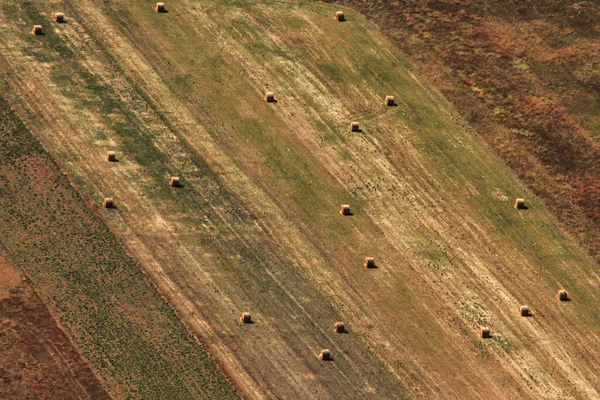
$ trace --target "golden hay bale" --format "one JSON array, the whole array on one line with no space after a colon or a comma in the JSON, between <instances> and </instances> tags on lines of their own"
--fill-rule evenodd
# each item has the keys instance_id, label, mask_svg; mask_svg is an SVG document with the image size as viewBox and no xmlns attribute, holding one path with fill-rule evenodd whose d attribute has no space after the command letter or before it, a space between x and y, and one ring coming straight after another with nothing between
<instances>
[{"instance_id":1,"label":"golden hay bale","mask_svg":"<svg viewBox=\"0 0 600 400\"><path fill-rule=\"evenodd\" d=\"M345 331L344 323L342 322L336 322L334 325L334 331L337 333L344 333Z\"/></svg>"},{"instance_id":2,"label":"golden hay bale","mask_svg":"<svg viewBox=\"0 0 600 400\"><path fill-rule=\"evenodd\" d=\"M385 104L388 106L393 106L395 105L395 101L393 96L389 96L388 94L385 99Z\"/></svg>"},{"instance_id":3,"label":"golden hay bale","mask_svg":"<svg viewBox=\"0 0 600 400\"><path fill-rule=\"evenodd\" d=\"M330 351L329 349L323 349L319 354L318 358L325 361L330 360L331 360L331 356Z\"/></svg>"},{"instance_id":4,"label":"golden hay bale","mask_svg":"<svg viewBox=\"0 0 600 400\"><path fill-rule=\"evenodd\" d=\"M528 316L530 315L530 311L528 306L527 306L524 305L519 307L519 311L521 316Z\"/></svg>"},{"instance_id":5,"label":"golden hay bale","mask_svg":"<svg viewBox=\"0 0 600 400\"><path fill-rule=\"evenodd\" d=\"M488 327L481 327L480 330L480 334L481 338L489 338L491 337L490 328Z\"/></svg>"},{"instance_id":6,"label":"golden hay bale","mask_svg":"<svg viewBox=\"0 0 600 400\"><path fill-rule=\"evenodd\" d=\"M58 23L63 23L64 21L64 14L62 13L54 13L54 21Z\"/></svg>"},{"instance_id":7,"label":"golden hay bale","mask_svg":"<svg viewBox=\"0 0 600 400\"><path fill-rule=\"evenodd\" d=\"M525 209L525 199L521 198L517 198L515 201L515 208L520 209Z\"/></svg>"},{"instance_id":8,"label":"golden hay bale","mask_svg":"<svg viewBox=\"0 0 600 400\"><path fill-rule=\"evenodd\" d=\"M158 13L162 13L166 11L165 6L165 4L161 2L157 3L156 2L155 11Z\"/></svg>"},{"instance_id":9,"label":"golden hay bale","mask_svg":"<svg viewBox=\"0 0 600 400\"><path fill-rule=\"evenodd\" d=\"M42 26L40 25L34 25L32 32L32 34L37 35L41 35L43 33Z\"/></svg>"},{"instance_id":10,"label":"golden hay bale","mask_svg":"<svg viewBox=\"0 0 600 400\"><path fill-rule=\"evenodd\" d=\"M370 257L366 257L365 259L364 266L367 268L373 268L375 267L375 263L374 258Z\"/></svg>"},{"instance_id":11,"label":"golden hay bale","mask_svg":"<svg viewBox=\"0 0 600 400\"><path fill-rule=\"evenodd\" d=\"M568 293L565 289L559 289L557 293L557 299L559 299L561 301L565 301L569 300Z\"/></svg>"},{"instance_id":12,"label":"golden hay bale","mask_svg":"<svg viewBox=\"0 0 600 400\"><path fill-rule=\"evenodd\" d=\"M266 102L273 102L275 101L274 94L273 92L266 92L265 98Z\"/></svg>"},{"instance_id":13,"label":"golden hay bale","mask_svg":"<svg viewBox=\"0 0 600 400\"><path fill-rule=\"evenodd\" d=\"M116 153L113 151L108 151L106 154L106 160L110 162L115 162L116 160Z\"/></svg>"},{"instance_id":14,"label":"golden hay bale","mask_svg":"<svg viewBox=\"0 0 600 400\"><path fill-rule=\"evenodd\" d=\"M337 11L335 14L335 19L338 21L345 21L345 17L343 12L341 11Z\"/></svg>"},{"instance_id":15,"label":"golden hay bale","mask_svg":"<svg viewBox=\"0 0 600 400\"><path fill-rule=\"evenodd\" d=\"M174 176L170 178L170 186L175 187L179 187L180 185L180 178L176 176Z\"/></svg>"},{"instance_id":16,"label":"golden hay bale","mask_svg":"<svg viewBox=\"0 0 600 400\"><path fill-rule=\"evenodd\" d=\"M340 214L345 215L350 215L351 213L350 206L348 205L341 205L340 212Z\"/></svg>"},{"instance_id":17,"label":"golden hay bale","mask_svg":"<svg viewBox=\"0 0 600 400\"><path fill-rule=\"evenodd\" d=\"M358 122L351 122L350 126L349 128L351 132L358 132L359 130L359 126Z\"/></svg>"},{"instance_id":18,"label":"golden hay bale","mask_svg":"<svg viewBox=\"0 0 600 400\"><path fill-rule=\"evenodd\" d=\"M103 202L104 207L107 208L112 208L114 207L114 203L113 198L105 198Z\"/></svg>"},{"instance_id":19,"label":"golden hay bale","mask_svg":"<svg viewBox=\"0 0 600 400\"><path fill-rule=\"evenodd\" d=\"M249 312L242 312L240 316L240 322L245 323L243 324L248 324L252 322L251 315Z\"/></svg>"}]
</instances>

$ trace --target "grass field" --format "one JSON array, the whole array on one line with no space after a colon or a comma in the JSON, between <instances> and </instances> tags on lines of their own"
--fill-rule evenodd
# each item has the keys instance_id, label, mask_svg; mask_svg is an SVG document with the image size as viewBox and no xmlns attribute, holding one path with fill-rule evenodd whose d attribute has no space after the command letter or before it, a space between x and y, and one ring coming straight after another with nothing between
<instances>
[{"instance_id":1,"label":"grass field","mask_svg":"<svg viewBox=\"0 0 600 400\"><path fill-rule=\"evenodd\" d=\"M57 1L41 4L11 0L2 5L0 61L12 105L117 236L244 395L250 398L383 398L422 397L592 398L598 396L598 279L596 265L501 161L494 157L438 92L430 88L371 23L348 9L344 24L332 19L336 7L311 2L187 1L167 4L168 13L156 14L151 1L115 1L108 3ZM47 35L39 37L27 33L32 24L47 20L58 7L66 13L67 25L47 23ZM568 289L573 301L560 304L553 296L561 287ZM115 198L117 209L105 210L96 207L106 195ZM482 341L476 334L481 325L491 326L493 339ZM251 312L256 323L244 326L237 322L241 311ZM316 358L321 349L330 348L335 361L325 363ZM529 209L516 211L511 205L516 197L526 197ZM524 319L517 314L520 304L529 304L535 316ZM351 204L354 216L342 218L338 211L341 203ZM183 188L169 188L168 179L173 175L183 176ZM361 266L365 256L375 257L378 268L367 270ZM103 157L107 150L116 150L119 163L107 163ZM333 333L334 321L345 321L348 334ZM396 96L398 107L384 107L383 100L389 94ZM265 103L265 91L273 89L278 103ZM360 121L361 132L348 132L349 122Z\"/></svg>"},{"instance_id":2,"label":"grass field","mask_svg":"<svg viewBox=\"0 0 600 400\"><path fill-rule=\"evenodd\" d=\"M388 1L326 0L355 8L377 24L379 28L435 86L441 90L457 110L495 151L540 198L574 237L600 262L600 188L599 99L600 75L596 66L600 61L597 33L599 29L600 5L596 2L579 2L564 0L491 1L475 2L468 0L412 1L392 2Z\"/></svg>"},{"instance_id":3,"label":"grass field","mask_svg":"<svg viewBox=\"0 0 600 400\"><path fill-rule=\"evenodd\" d=\"M136 264L102 222L88 207L62 172L5 102L0 97L0 243L8 258L35 283L37 291L91 365L109 394L115 398L236 398L235 393L207 355L188 333ZM46 313L29 284L22 288L16 285L14 294L2 303L2 316L8 325L0 337L9 342L11 338L16 341L3 360L9 381L1 392L3 398L109 398L76 352L69 350L69 341ZM65 392L55 390L62 385Z\"/></svg>"}]
</instances>

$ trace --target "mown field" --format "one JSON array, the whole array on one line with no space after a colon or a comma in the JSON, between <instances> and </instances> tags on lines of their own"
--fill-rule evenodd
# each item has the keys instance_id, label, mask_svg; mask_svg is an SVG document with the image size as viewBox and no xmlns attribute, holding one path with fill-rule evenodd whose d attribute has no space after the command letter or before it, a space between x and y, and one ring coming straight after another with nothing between
<instances>
[{"instance_id":1,"label":"mown field","mask_svg":"<svg viewBox=\"0 0 600 400\"><path fill-rule=\"evenodd\" d=\"M54 322L30 286L8 288L16 292L0 302L3 327L0 336L10 349L3 350L2 398L109 398L102 386L112 398L236 398L235 392L202 348L187 331L136 264L98 216L93 213L52 159L4 100L0 98L0 243L7 259L34 283L36 291L96 373L99 383L76 351L69 349L71 344Z\"/></svg>"},{"instance_id":2,"label":"mown field","mask_svg":"<svg viewBox=\"0 0 600 400\"><path fill-rule=\"evenodd\" d=\"M597 67L600 61L598 34L600 30L600 5L594 1L546 0L507 1L503 0L479 1L466 0L414 1L391 2L387 1L326 0L355 8L372 21L445 96L486 142L518 175L534 192L577 240L588 249L598 262L600 258L600 185L599 102L600 74Z\"/></svg>"},{"instance_id":3,"label":"mown field","mask_svg":"<svg viewBox=\"0 0 600 400\"><path fill-rule=\"evenodd\" d=\"M7 39L0 49L9 102L125 246L246 398L476 398L593 398L598 396L598 277L595 264L538 200L486 146L436 90L430 87L373 24L348 9L346 23L332 19L337 6L308 2L212 1L167 3L168 13L155 14L152 1L54 1L42 4L12 0L3 4L0 32ZM52 24L49 19L58 8L66 14L67 24ZM252 312L255 324L242 325L237 321L242 310ZM476 335L480 326L491 326L493 338L483 341ZM97 207L105 196L114 197L117 208L108 210ZM564 286L573 300L561 304L553 296ZM516 197L525 197L530 209L517 211L511 205ZM28 33L34 22L48 26L43 37ZM334 361L325 363L316 358L321 349L330 348ZM532 307L533 317L524 319L517 314L521 303ZM338 211L341 203L351 204L354 216L342 217ZM107 163L103 156L107 150L116 150L119 163ZM377 269L362 268L364 256L375 256ZM171 188L167 183L172 175L182 176L182 188ZM334 321L345 321L349 333L335 334ZM395 95L398 107L384 107L384 96ZM266 104L263 93L273 89L278 102ZM361 132L347 132L352 120L360 122Z\"/></svg>"}]
</instances>

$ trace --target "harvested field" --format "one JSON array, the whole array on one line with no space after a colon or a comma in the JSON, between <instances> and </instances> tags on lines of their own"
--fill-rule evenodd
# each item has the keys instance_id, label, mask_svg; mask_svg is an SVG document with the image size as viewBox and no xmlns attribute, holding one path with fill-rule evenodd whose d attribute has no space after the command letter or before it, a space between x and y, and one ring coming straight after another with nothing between
<instances>
[{"instance_id":1,"label":"harvested field","mask_svg":"<svg viewBox=\"0 0 600 400\"><path fill-rule=\"evenodd\" d=\"M47 35L42 47L13 20L29 25L53 6L9 0L0 15L0 33L10 45L0 44L0 59L12 105L81 191L95 200L114 193L119 209L97 211L241 391L248 398L515 398L593 398L599 396L600 337L590 334L599 323L596 264L558 224L546 209L456 116L449 105L361 15L345 9L346 24L334 20L335 9L324 4L181 0L166 15L158 16L148 2L115 1L106 6L90 0L57 3L74 20ZM531 209L520 213L497 195L498 191L508 198L525 197ZM185 189L174 192L164 181L173 172L185 177ZM111 164L97 156L108 147L128 156ZM567 287L576 301L560 303L553 298L557 287ZM537 312L535 318L523 318L514 311L525 301ZM342 218L334 210L344 201L352 205L353 218ZM277 105L264 103L266 86L277 89ZM383 107L382 101L388 93L398 94L397 107ZM365 255L374 255L382 268L364 269ZM348 334L336 334L332 321L343 321L351 328ZM250 311L257 324L241 324L239 318L242 310ZM330 349L334 361L323 362L316 357L321 349ZM481 326L490 326L492 337L483 341L476 333ZM348 121L360 120L361 134L348 132Z\"/></svg>"},{"instance_id":2,"label":"harvested field","mask_svg":"<svg viewBox=\"0 0 600 400\"><path fill-rule=\"evenodd\" d=\"M24 283L6 294L5 289L0 287L0 340L12 346L1 346L0 370L5 385L0 385L0 397L5 398L111 398L236 398L235 393L200 346L195 341L99 217L90 210L62 172L4 101L0 97L0 242L7 259L29 277L39 297ZM95 373L90 372L84 359L70 346L71 339ZM42 300L63 329L64 333L56 326ZM1 273L0 285L12 281ZM97 161L106 164L104 159L96 156Z\"/></svg>"},{"instance_id":3,"label":"harvested field","mask_svg":"<svg viewBox=\"0 0 600 400\"><path fill-rule=\"evenodd\" d=\"M335 4L353 7L377 24L382 33L390 38L418 70L450 100L460 114L498 155L507 163L559 219L571 234L600 262L600 86L598 35L600 14L600 3L596 1L526 0L521 2L501 0L472 1L468 0L442 0L434 1L406 0L400 1L324 0Z\"/></svg>"}]
</instances>

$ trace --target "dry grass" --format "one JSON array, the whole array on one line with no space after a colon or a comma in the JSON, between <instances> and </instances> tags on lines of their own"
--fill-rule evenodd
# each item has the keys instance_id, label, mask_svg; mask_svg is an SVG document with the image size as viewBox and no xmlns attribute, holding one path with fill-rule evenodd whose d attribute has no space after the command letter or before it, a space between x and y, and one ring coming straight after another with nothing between
<instances>
[{"instance_id":1,"label":"dry grass","mask_svg":"<svg viewBox=\"0 0 600 400\"><path fill-rule=\"evenodd\" d=\"M530 311L528 306L524 305L523 305L519 307L519 312L521 316L528 316L530 315Z\"/></svg>"},{"instance_id":2,"label":"dry grass","mask_svg":"<svg viewBox=\"0 0 600 400\"><path fill-rule=\"evenodd\" d=\"M514 206L515 208L520 209L525 209L526 207L525 203L525 199L521 198L517 198L515 201Z\"/></svg>"},{"instance_id":3,"label":"dry grass","mask_svg":"<svg viewBox=\"0 0 600 400\"><path fill-rule=\"evenodd\" d=\"M559 291L558 289L556 296L558 300L563 301L567 301L569 300L569 296L567 291L564 289L560 289Z\"/></svg>"},{"instance_id":4,"label":"dry grass","mask_svg":"<svg viewBox=\"0 0 600 400\"><path fill-rule=\"evenodd\" d=\"M332 359L331 356L330 350L328 349L325 349L321 350L318 356L319 359L324 361L328 361Z\"/></svg>"},{"instance_id":5,"label":"dry grass","mask_svg":"<svg viewBox=\"0 0 600 400\"><path fill-rule=\"evenodd\" d=\"M479 331L480 337L485 339L486 338L490 338L491 336L491 331L489 327L481 327Z\"/></svg>"},{"instance_id":6,"label":"dry grass","mask_svg":"<svg viewBox=\"0 0 600 400\"><path fill-rule=\"evenodd\" d=\"M252 321L251 314L248 312L242 312L240 316L240 322L246 324L250 324Z\"/></svg>"}]
</instances>

